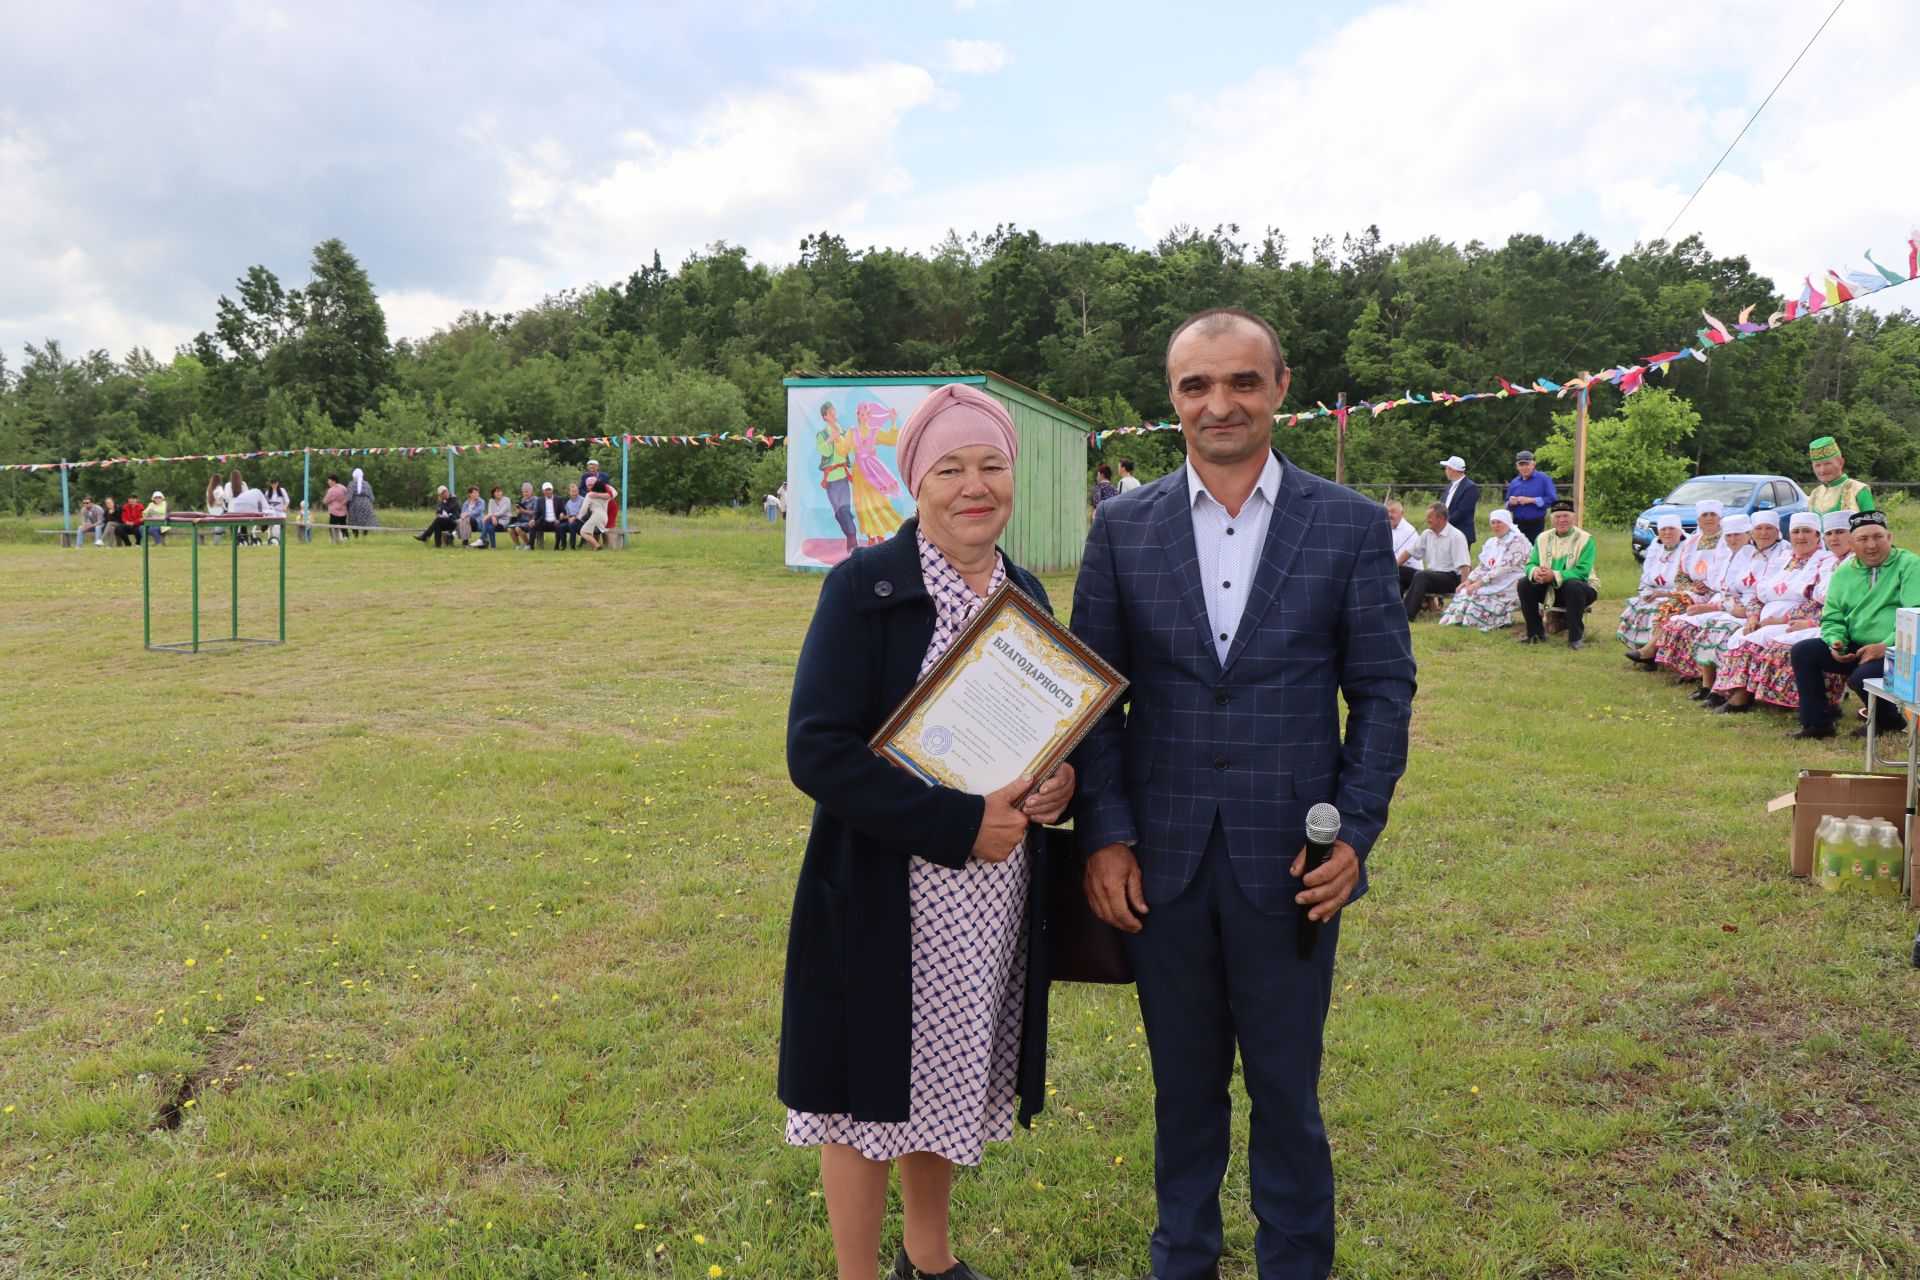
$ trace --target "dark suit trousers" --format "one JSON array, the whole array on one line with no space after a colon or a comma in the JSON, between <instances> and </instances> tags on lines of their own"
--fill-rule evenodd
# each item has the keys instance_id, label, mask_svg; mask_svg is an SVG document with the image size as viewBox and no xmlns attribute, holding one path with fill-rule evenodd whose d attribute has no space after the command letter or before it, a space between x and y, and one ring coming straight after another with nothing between
<instances>
[{"instance_id":1,"label":"dark suit trousers","mask_svg":"<svg viewBox=\"0 0 1920 1280\"><path fill-rule=\"evenodd\" d=\"M1299 914L1266 915L1253 908L1237 882L1218 819L1195 877L1178 897L1152 907L1141 933L1127 936L1155 1081L1157 1227L1151 1239L1152 1272L1163 1280L1193 1280L1214 1275L1223 1242L1219 1191L1229 1152L1231 1076L1237 1041L1251 1105L1249 1156L1252 1206L1258 1222L1255 1243L1260 1280L1321 1280L1332 1268L1335 1229L1333 1167L1318 1100L1323 1028L1329 1005L1339 918L1323 926L1313 960L1297 958Z\"/></svg>"},{"instance_id":2,"label":"dark suit trousers","mask_svg":"<svg viewBox=\"0 0 1920 1280\"><path fill-rule=\"evenodd\" d=\"M1846 664L1836 660L1825 642L1806 642L1793 645L1789 652L1799 695L1798 715L1802 724L1811 727L1833 724L1838 716L1838 709L1827 700L1825 677L1829 672L1847 674L1849 687L1865 702L1867 698L1862 682L1885 675L1885 658ZM1891 701L1883 699L1878 705L1878 726L1881 731L1898 733L1905 728L1904 717Z\"/></svg>"},{"instance_id":3,"label":"dark suit trousers","mask_svg":"<svg viewBox=\"0 0 1920 1280\"><path fill-rule=\"evenodd\" d=\"M1597 600L1597 594L1587 581L1579 579L1566 579L1557 587L1550 583L1540 584L1523 575L1517 586L1518 599L1528 636L1544 637L1544 626L1541 612L1542 604L1549 595L1553 596L1558 607L1564 609L1569 641L1582 640L1584 636L1584 614Z\"/></svg>"},{"instance_id":4,"label":"dark suit trousers","mask_svg":"<svg viewBox=\"0 0 1920 1280\"><path fill-rule=\"evenodd\" d=\"M1410 622L1417 618L1423 603L1429 594L1449 594L1459 590L1460 574L1454 571L1412 570L1404 565L1399 568L1406 614Z\"/></svg>"},{"instance_id":5,"label":"dark suit trousers","mask_svg":"<svg viewBox=\"0 0 1920 1280\"><path fill-rule=\"evenodd\" d=\"M1545 518L1525 519L1515 516L1514 521L1515 527L1527 537L1530 543L1535 543L1544 530L1545 524Z\"/></svg>"}]
</instances>

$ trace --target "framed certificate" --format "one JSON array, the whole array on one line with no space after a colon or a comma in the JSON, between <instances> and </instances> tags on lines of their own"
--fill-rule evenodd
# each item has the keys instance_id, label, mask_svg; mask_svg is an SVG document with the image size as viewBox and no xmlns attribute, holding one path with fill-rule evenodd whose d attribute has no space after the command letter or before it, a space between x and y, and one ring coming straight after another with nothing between
<instances>
[{"instance_id":1,"label":"framed certificate","mask_svg":"<svg viewBox=\"0 0 1920 1280\"><path fill-rule=\"evenodd\" d=\"M870 744L879 755L929 782L984 796L1023 776L1039 781L1046 777L1121 696L1129 682L1045 612L1034 600L1007 581L989 600L873 737Z\"/></svg>"}]
</instances>

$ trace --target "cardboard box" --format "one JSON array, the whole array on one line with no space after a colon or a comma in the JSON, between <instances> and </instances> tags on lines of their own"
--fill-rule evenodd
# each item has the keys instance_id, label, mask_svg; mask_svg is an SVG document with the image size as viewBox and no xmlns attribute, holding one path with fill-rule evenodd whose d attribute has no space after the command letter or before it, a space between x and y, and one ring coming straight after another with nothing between
<instances>
[{"instance_id":1,"label":"cardboard box","mask_svg":"<svg viewBox=\"0 0 1920 1280\"><path fill-rule=\"evenodd\" d=\"M1800 877L1809 876L1812 870L1816 830L1821 819L1830 815L1888 819L1905 832L1905 775L1817 770L1801 770L1794 793L1776 798L1767 805L1769 812L1792 807L1794 814L1790 859L1790 874ZM1913 849L1907 849L1909 872L1907 878L1910 900L1920 906L1920 887L1913 872Z\"/></svg>"},{"instance_id":2,"label":"cardboard box","mask_svg":"<svg viewBox=\"0 0 1920 1280\"><path fill-rule=\"evenodd\" d=\"M1915 677L1920 674L1920 608L1907 607L1896 610L1895 637L1886 668L1885 678L1888 691L1908 702L1920 701L1916 696L1916 688L1920 683Z\"/></svg>"}]
</instances>

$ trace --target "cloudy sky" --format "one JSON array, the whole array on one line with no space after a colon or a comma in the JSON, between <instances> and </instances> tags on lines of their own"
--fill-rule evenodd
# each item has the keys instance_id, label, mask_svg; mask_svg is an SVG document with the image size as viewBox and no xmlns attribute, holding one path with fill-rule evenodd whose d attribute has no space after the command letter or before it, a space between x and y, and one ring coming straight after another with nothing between
<instances>
[{"instance_id":1,"label":"cloudy sky","mask_svg":"<svg viewBox=\"0 0 1920 1280\"><path fill-rule=\"evenodd\" d=\"M146 345L162 355L212 323L215 298L255 262L299 284L314 243L339 235L374 277L396 336L428 334L468 306L511 311L567 286L621 279L659 250L669 264L718 239L785 262L806 232L831 228L854 244L926 249L946 234L1013 222L1048 236L1151 243L1176 224L1278 227L1296 247L1375 222L1389 240L1590 232L1616 253L1660 232L1832 6L1827 0L1755 0L1693 5L1637 0L1405 0L1378 4L1269 0L1201 5L964 0L922 4L740 0L733 4L235 3L69 3L9 6L0 43L0 349L17 369L23 343L58 338L70 353ZM1899 262L1920 209L1920 81L1906 65L1920 41L1920 7L1911 0L1849 0L1674 233L1702 232L1716 253L1744 253L1785 287L1813 269Z\"/></svg>"}]
</instances>

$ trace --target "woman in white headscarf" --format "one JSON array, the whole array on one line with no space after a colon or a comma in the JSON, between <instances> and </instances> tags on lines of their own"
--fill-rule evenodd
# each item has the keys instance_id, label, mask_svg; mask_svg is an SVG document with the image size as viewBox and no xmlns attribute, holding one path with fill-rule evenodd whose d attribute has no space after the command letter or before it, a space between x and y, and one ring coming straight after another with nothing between
<instances>
[{"instance_id":1,"label":"woman in white headscarf","mask_svg":"<svg viewBox=\"0 0 1920 1280\"><path fill-rule=\"evenodd\" d=\"M1524 535L1515 528L1510 512L1505 508L1496 508L1489 518L1489 535L1483 542L1478 559L1454 593L1438 624L1464 626L1486 633L1510 625L1518 601L1517 586L1532 547Z\"/></svg>"},{"instance_id":2,"label":"woman in white headscarf","mask_svg":"<svg viewBox=\"0 0 1920 1280\"><path fill-rule=\"evenodd\" d=\"M1768 584L1760 625L1730 641L1714 684L1714 693L1725 700L1715 711L1730 714L1746 712L1758 701L1797 711L1800 697L1791 662L1792 647L1799 642L1820 642L1819 621L1833 571L1851 555L1850 511L1840 510L1822 517L1803 512L1792 517L1793 561L1799 566ZM1825 545L1802 561L1803 529L1820 528ZM1846 690L1846 677L1840 673L1827 676L1829 702L1841 702Z\"/></svg>"},{"instance_id":3,"label":"woman in white headscarf","mask_svg":"<svg viewBox=\"0 0 1920 1280\"><path fill-rule=\"evenodd\" d=\"M1643 570L1636 593L1625 604L1616 636L1625 645L1629 661L1646 670L1654 670L1655 617L1661 605L1675 597L1683 557L1684 527L1679 515L1667 512L1656 519L1656 539L1649 547L1643 562Z\"/></svg>"},{"instance_id":4,"label":"woman in white headscarf","mask_svg":"<svg viewBox=\"0 0 1920 1280\"><path fill-rule=\"evenodd\" d=\"M354 468L348 487L348 522L354 537L361 537L366 528L379 527L375 512L373 491L366 480L362 469Z\"/></svg>"},{"instance_id":5,"label":"woman in white headscarf","mask_svg":"<svg viewBox=\"0 0 1920 1280\"><path fill-rule=\"evenodd\" d=\"M1702 702L1711 697L1712 673L1707 671L1703 679L1703 668L1717 663L1722 639L1740 629L1766 563L1752 539L1753 521L1743 514L1733 514L1723 520L1724 542L1708 571L1707 585L1713 593L1707 602L1690 604L1685 614L1670 619L1660 630L1655 656L1656 663L1688 682L1700 681L1691 698Z\"/></svg>"}]
</instances>

